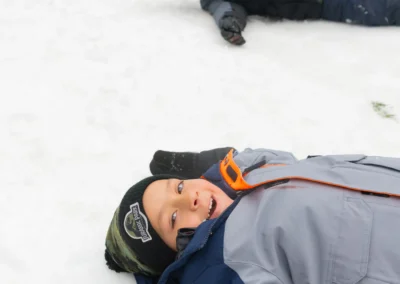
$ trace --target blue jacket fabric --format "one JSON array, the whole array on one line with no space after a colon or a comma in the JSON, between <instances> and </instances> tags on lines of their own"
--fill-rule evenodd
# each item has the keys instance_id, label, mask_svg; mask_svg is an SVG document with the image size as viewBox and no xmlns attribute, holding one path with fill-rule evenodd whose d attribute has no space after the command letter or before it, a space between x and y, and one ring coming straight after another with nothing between
<instances>
[{"instance_id":1,"label":"blue jacket fabric","mask_svg":"<svg viewBox=\"0 0 400 284\"><path fill-rule=\"evenodd\" d=\"M400 0L299 0L295 1L281 0L232 0L228 1L218 0L201 0L201 7L212 15L219 28L221 28L221 21L224 17L231 16L235 16L245 27L247 19L247 15L256 15L267 16L272 18L298 20L324 19L329 21L342 22L359 25L372 26L377 26L400 25Z\"/></svg>"},{"instance_id":2,"label":"blue jacket fabric","mask_svg":"<svg viewBox=\"0 0 400 284\"><path fill-rule=\"evenodd\" d=\"M400 26L400 0L329 0L325 0L323 5L322 18L326 20L340 22L344 22L352 24L370 26Z\"/></svg>"},{"instance_id":3,"label":"blue jacket fabric","mask_svg":"<svg viewBox=\"0 0 400 284\"><path fill-rule=\"evenodd\" d=\"M188 245L180 251L178 259L165 270L157 282L137 276L137 284L164 283L214 283L319 284L323 283L358 284L378 284L397 283L400 278L400 247L398 243L400 237L400 158L375 157L362 155L314 156L299 161L291 153L262 149L253 150L248 149L240 153L231 154L203 175L228 192L237 191L238 195L233 204L217 218L202 223L195 231Z\"/></svg>"}]
</instances>

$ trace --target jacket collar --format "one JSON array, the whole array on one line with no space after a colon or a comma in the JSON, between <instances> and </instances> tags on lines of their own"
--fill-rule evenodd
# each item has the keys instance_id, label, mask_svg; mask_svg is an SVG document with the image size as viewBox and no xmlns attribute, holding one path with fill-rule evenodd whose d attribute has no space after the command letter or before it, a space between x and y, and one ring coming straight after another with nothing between
<instances>
[{"instance_id":1,"label":"jacket collar","mask_svg":"<svg viewBox=\"0 0 400 284\"><path fill-rule=\"evenodd\" d=\"M203 248L206 244L209 238L227 219L240 200L240 198L236 198L236 199L218 218L206 221L199 225L196 229L192 228L181 229L178 234L177 241L177 245L178 251L177 258L174 263L168 266L159 279L159 284L166 283L171 273L184 266L192 255Z\"/></svg>"}]
</instances>

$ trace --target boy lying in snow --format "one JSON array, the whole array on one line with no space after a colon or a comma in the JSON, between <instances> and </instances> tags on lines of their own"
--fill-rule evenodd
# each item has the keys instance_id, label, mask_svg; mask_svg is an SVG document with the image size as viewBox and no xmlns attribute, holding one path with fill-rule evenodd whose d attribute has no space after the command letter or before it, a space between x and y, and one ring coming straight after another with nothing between
<instances>
[{"instance_id":1,"label":"boy lying in snow","mask_svg":"<svg viewBox=\"0 0 400 284\"><path fill-rule=\"evenodd\" d=\"M400 0L294 0L231 0L227 1L219 0L200 0L202 9L208 11L214 18L219 28L224 39L233 44L240 45L246 43L241 33L245 29L247 15L253 15L268 16L272 18L296 20L304 20L321 19L330 21L343 22L369 26L379 26L400 25Z\"/></svg>"},{"instance_id":2,"label":"boy lying in snow","mask_svg":"<svg viewBox=\"0 0 400 284\"><path fill-rule=\"evenodd\" d=\"M157 151L151 164L152 176L141 181L128 190L113 218L106 238L106 260L110 269L135 273L138 284L149 283L217 283L316 284L328 283L353 284L376 284L399 283L400 275L400 158L389 158L358 155L313 156L298 161L291 153L262 149L253 150L249 149L239 153L233 149L220 161L209 168L200 179L186 179L187 170L197 173L226 153L227 149L217 149L198 154L162 152Z\"/></svg>"}]
</instances>

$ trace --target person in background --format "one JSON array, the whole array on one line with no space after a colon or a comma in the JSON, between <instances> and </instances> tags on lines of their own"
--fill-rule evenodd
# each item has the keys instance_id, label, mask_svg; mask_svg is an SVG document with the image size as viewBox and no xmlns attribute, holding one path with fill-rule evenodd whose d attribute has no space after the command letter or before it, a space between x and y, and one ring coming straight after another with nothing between
<instances>
[{"instance_id":1,"label":"person in background","mask_svg":"<svg viewBox=\"0 0 400 284\"><path fill-rule=\"evenodd\" d=\"M220 30L222 37L229 42L235 45L241 45L246 43L242 33L246 25L248 15L255 15L264 16L277 19L302 20L324 20L368 26L400 26L400 0L297 0L293 1L285 0L231 0L227 1L217 0L200 0L202 9L209 12L213 17Z\"/></svg>"}]
</instances>

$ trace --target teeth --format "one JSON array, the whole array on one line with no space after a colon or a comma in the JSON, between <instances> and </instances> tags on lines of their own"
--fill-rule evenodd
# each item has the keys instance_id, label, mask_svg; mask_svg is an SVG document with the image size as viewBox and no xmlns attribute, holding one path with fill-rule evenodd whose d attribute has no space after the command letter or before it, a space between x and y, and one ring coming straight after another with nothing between
<instances>
[{"instance_id":1,"label":"teeth","mask_svg":"<svg viewBox=\"0 0 400 284\"><path fill-rule=\"evenodd\" d=\"M213 205L213 199L212 198L210 199L209 208L208 215L206 220L208 220L210 217L210 212Z\"/></svg>"}]
</instances>

